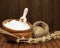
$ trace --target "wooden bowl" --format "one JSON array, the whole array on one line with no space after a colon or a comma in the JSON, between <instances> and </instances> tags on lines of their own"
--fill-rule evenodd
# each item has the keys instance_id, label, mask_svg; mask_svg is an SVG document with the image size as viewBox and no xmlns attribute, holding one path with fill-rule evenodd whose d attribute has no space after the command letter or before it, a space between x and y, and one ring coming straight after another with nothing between
<instances>
[{"instance_id":1,"label":"wooden bowl","mask_svg":"<svg viewBox=\"0 0 60 48\"><path fill-rule=\"evenodd\" d=\"M28 21L27 23L29 24L30 28L26 30L14 30L5 26L4 24L14 19L6 19L8 20L4 20L2 23L2 29L3 29L9 32L18 36L18 37L25 36L23 37L28 38L32 36L32 23L31 25ZM8 39L12 37L7 37L6 35L4 36Z\"/></svg>"},{"instance_id":2,"label":"wooden bowl","mask_svg":"<svg viewBox=\"0 0 60 48\"><path fill-rule=\"evenodd\" d=\"M30 24L30 29L26 30L15 30L5 26L4 24L14 19L6 19L8 20L4 20L2 23L2 27L6 30L12 33L21 32L30 32L32 28L32 26L28 21L29 26Z\"/></svg>"}]
</instances>

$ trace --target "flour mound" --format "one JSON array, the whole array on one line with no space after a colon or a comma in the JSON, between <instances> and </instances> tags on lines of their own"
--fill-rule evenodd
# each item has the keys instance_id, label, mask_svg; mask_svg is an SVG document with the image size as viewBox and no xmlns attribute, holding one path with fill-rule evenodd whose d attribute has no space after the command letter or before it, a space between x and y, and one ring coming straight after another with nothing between
<instances>
[{"instance_id":1,"label":"flour mound","mask_svg":"<svg viewBox=\"0 0 60 48\"><path fill-rule=\"evenodd\" d=\"M5 26L11 29L18 30L26 30L30 28L30 27L27 23L23 23L19 21L13 20L11 20L11 21L4 24Z\"/></svg>"}]
</instances>

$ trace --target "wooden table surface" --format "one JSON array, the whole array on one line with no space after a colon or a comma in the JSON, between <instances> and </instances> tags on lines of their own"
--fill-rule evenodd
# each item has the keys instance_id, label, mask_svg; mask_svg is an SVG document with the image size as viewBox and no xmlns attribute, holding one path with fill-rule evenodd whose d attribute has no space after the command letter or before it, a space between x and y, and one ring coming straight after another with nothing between
<instances>
[{"instance_id":1,"label":"wooden table surface","mask_svg":"<svg viewBox=\"0 0 60 48\"><path fill-rule=\"evenodd\" d=\"M60 48L60 40L58 39L53 40L46 42L40 42L36 44L34 44L22 43L16 44L18 43L10 43L6 42L5 38L1 35L0 36L0 48Z\"/></svg>"}]
</instances>

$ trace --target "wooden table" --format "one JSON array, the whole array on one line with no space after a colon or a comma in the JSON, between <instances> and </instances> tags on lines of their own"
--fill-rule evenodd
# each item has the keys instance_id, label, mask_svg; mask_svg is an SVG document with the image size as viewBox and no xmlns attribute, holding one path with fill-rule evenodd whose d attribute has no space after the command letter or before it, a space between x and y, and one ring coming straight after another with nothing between
<instances>
[{"instance_id":1,"label":"wooden table","mask_svg":"<svg viewBox=\"0 0 60 48\"><path fill-rule=\"evenodd\" d=\"M5 38L1 35L0 36L0 48L60 48L60 40L58 39L53 40L46 42L40 42L36 44L34 44L22 43L16 44L18 43L10 43L6 42Z\"/></svg>"}]
</instances>

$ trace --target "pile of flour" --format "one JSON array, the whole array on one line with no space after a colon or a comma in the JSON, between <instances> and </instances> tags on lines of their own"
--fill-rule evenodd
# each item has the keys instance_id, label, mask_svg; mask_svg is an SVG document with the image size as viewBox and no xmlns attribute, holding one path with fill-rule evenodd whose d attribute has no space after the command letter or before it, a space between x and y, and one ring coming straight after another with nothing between
<instances>
[{"instance_id":1,"label":"pile of flour","mask_svg":"<svg viewBox=\"0 0 60 48\"><path fill-rule=\"evenodd\" d=\"M4 24L6 27L16 30L26 30L30 28L30 27L27 23L23 23L19 21L13 20L11 20L11 21Z\"/></svg>"}]
</instances>

